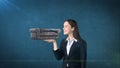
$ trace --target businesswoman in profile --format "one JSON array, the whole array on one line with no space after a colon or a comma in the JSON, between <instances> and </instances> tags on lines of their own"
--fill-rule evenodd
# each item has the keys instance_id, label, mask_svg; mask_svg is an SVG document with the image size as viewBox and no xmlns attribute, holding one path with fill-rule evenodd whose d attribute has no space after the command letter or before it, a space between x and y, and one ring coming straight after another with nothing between
<instances>
[{"instance_id":1,"label":"businesswoman in profile","mask_svg":"<svg viewBox=\"0 0 120 68\"><path fill-rule=\"evenodd\" d=\"M62 68L86 68L86 54L87 46L86 42L82 39L79 33L79 31L78 26L76 21L72 19L67 19L69 20L65 20L63 27L64 35L68 36L67 37L61 41L60 46L58 49L56 40L52 39L45 40L45 41L50 42L54 43L53 44L53 51L55 55L55 57L59 60L63 59L63 63Z\"/></svg>"}]
</instances>

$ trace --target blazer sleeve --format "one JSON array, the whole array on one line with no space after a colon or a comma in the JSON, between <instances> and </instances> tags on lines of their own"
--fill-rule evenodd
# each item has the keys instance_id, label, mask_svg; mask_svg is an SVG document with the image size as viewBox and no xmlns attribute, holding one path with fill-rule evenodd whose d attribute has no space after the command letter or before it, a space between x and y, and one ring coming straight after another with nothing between
<instances>
[{"instance_id":1,"label":"blazer sleeve","mask_svg":"<svg viewBox=\"0 0 120 68\"><path fill-rule=\"evenodd\" d=\"M82 46L80 48L80 56L81 64L81 68L86 68L86 64L87 56L87 44L84 40L82 44L81 43Z\"/></svg>"},{"instance_id":2,"label":"blazer sleeve","mask_svg":"<svg viewBox=\"0 0 120 68\"><path fill-rule=\"evenodd\" d=\"M64 41L63 39L60 43L60 45L59 49L58 49L55 51L53 50L55 56L57 60L61 60L63 56L63 49Z\"/></svg>"}]
</instances>

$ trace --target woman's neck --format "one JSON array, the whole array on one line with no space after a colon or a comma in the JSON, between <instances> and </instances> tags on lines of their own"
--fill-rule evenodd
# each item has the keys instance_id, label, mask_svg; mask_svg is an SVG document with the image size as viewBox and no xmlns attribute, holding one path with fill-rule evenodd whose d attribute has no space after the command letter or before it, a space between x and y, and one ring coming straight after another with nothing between
<instances>
[{"instance_id":1,"label":"woman's neck","mask_svg":"<svg viewBox=\"0 0 120 68\"><path fill-rule=\"evenodd\" d=\"M68 35L68 39L71 40L74 38L72 33Z\"/></svg>"}]
</instances>

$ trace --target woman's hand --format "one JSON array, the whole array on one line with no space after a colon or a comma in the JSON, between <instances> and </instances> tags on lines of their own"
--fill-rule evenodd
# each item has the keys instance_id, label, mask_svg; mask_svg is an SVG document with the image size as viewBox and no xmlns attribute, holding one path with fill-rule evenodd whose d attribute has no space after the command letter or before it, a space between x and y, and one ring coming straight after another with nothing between
<instances>
[{"instance_id":1,"label":"woman's hand","mask_svg":"<svg viewBox=\"0 0 120 68\"><path fill-rule=\"evenodd\" d=\"M53 43L53 50L56 51L58 49L56 40L54 39L46 39L48 40L43 40L49 42L49 43Z\"/></svg>"},{"instance_id":2,"label":"woman's hand","mask_svg":"<svg viewBox=\"0 0 120 68\"><path fill-rule=\"evenodd\" d=\"M57 41L54 39L46 39L48 40L43 40L50 43L53 43Z\"/></svg>"}]
</instances>

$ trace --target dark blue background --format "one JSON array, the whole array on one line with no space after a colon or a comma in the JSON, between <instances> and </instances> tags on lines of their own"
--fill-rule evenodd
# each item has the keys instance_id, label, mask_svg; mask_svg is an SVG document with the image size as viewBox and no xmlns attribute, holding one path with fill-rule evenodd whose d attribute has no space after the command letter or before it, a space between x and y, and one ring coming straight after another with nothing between
<instances>
[{"instance_id":1,"label":"dark blue background","mask_svg":"<svg viewBox=\"0 0 120 68\"><path fill-rule=\"evenodd\" d=\"M35 28L60 28L62 31L64 20L70 18L75 19L78 23L80 31L81 36L85 39L88 45L87 52L87 59L88 57L87 63L87 67L90 68L120 68L120 6L120 1L118 0L0 0L0 68L61 68L62 61L58 61L56 60L52 51L52 44L43 41L37 40L33 40L30 38L30 34L29 29L34 27ZM59 44L61 39L65 37L61 31L60 37L61 38L57 39L58 45Z\"/></svg>"}]
</instances>

